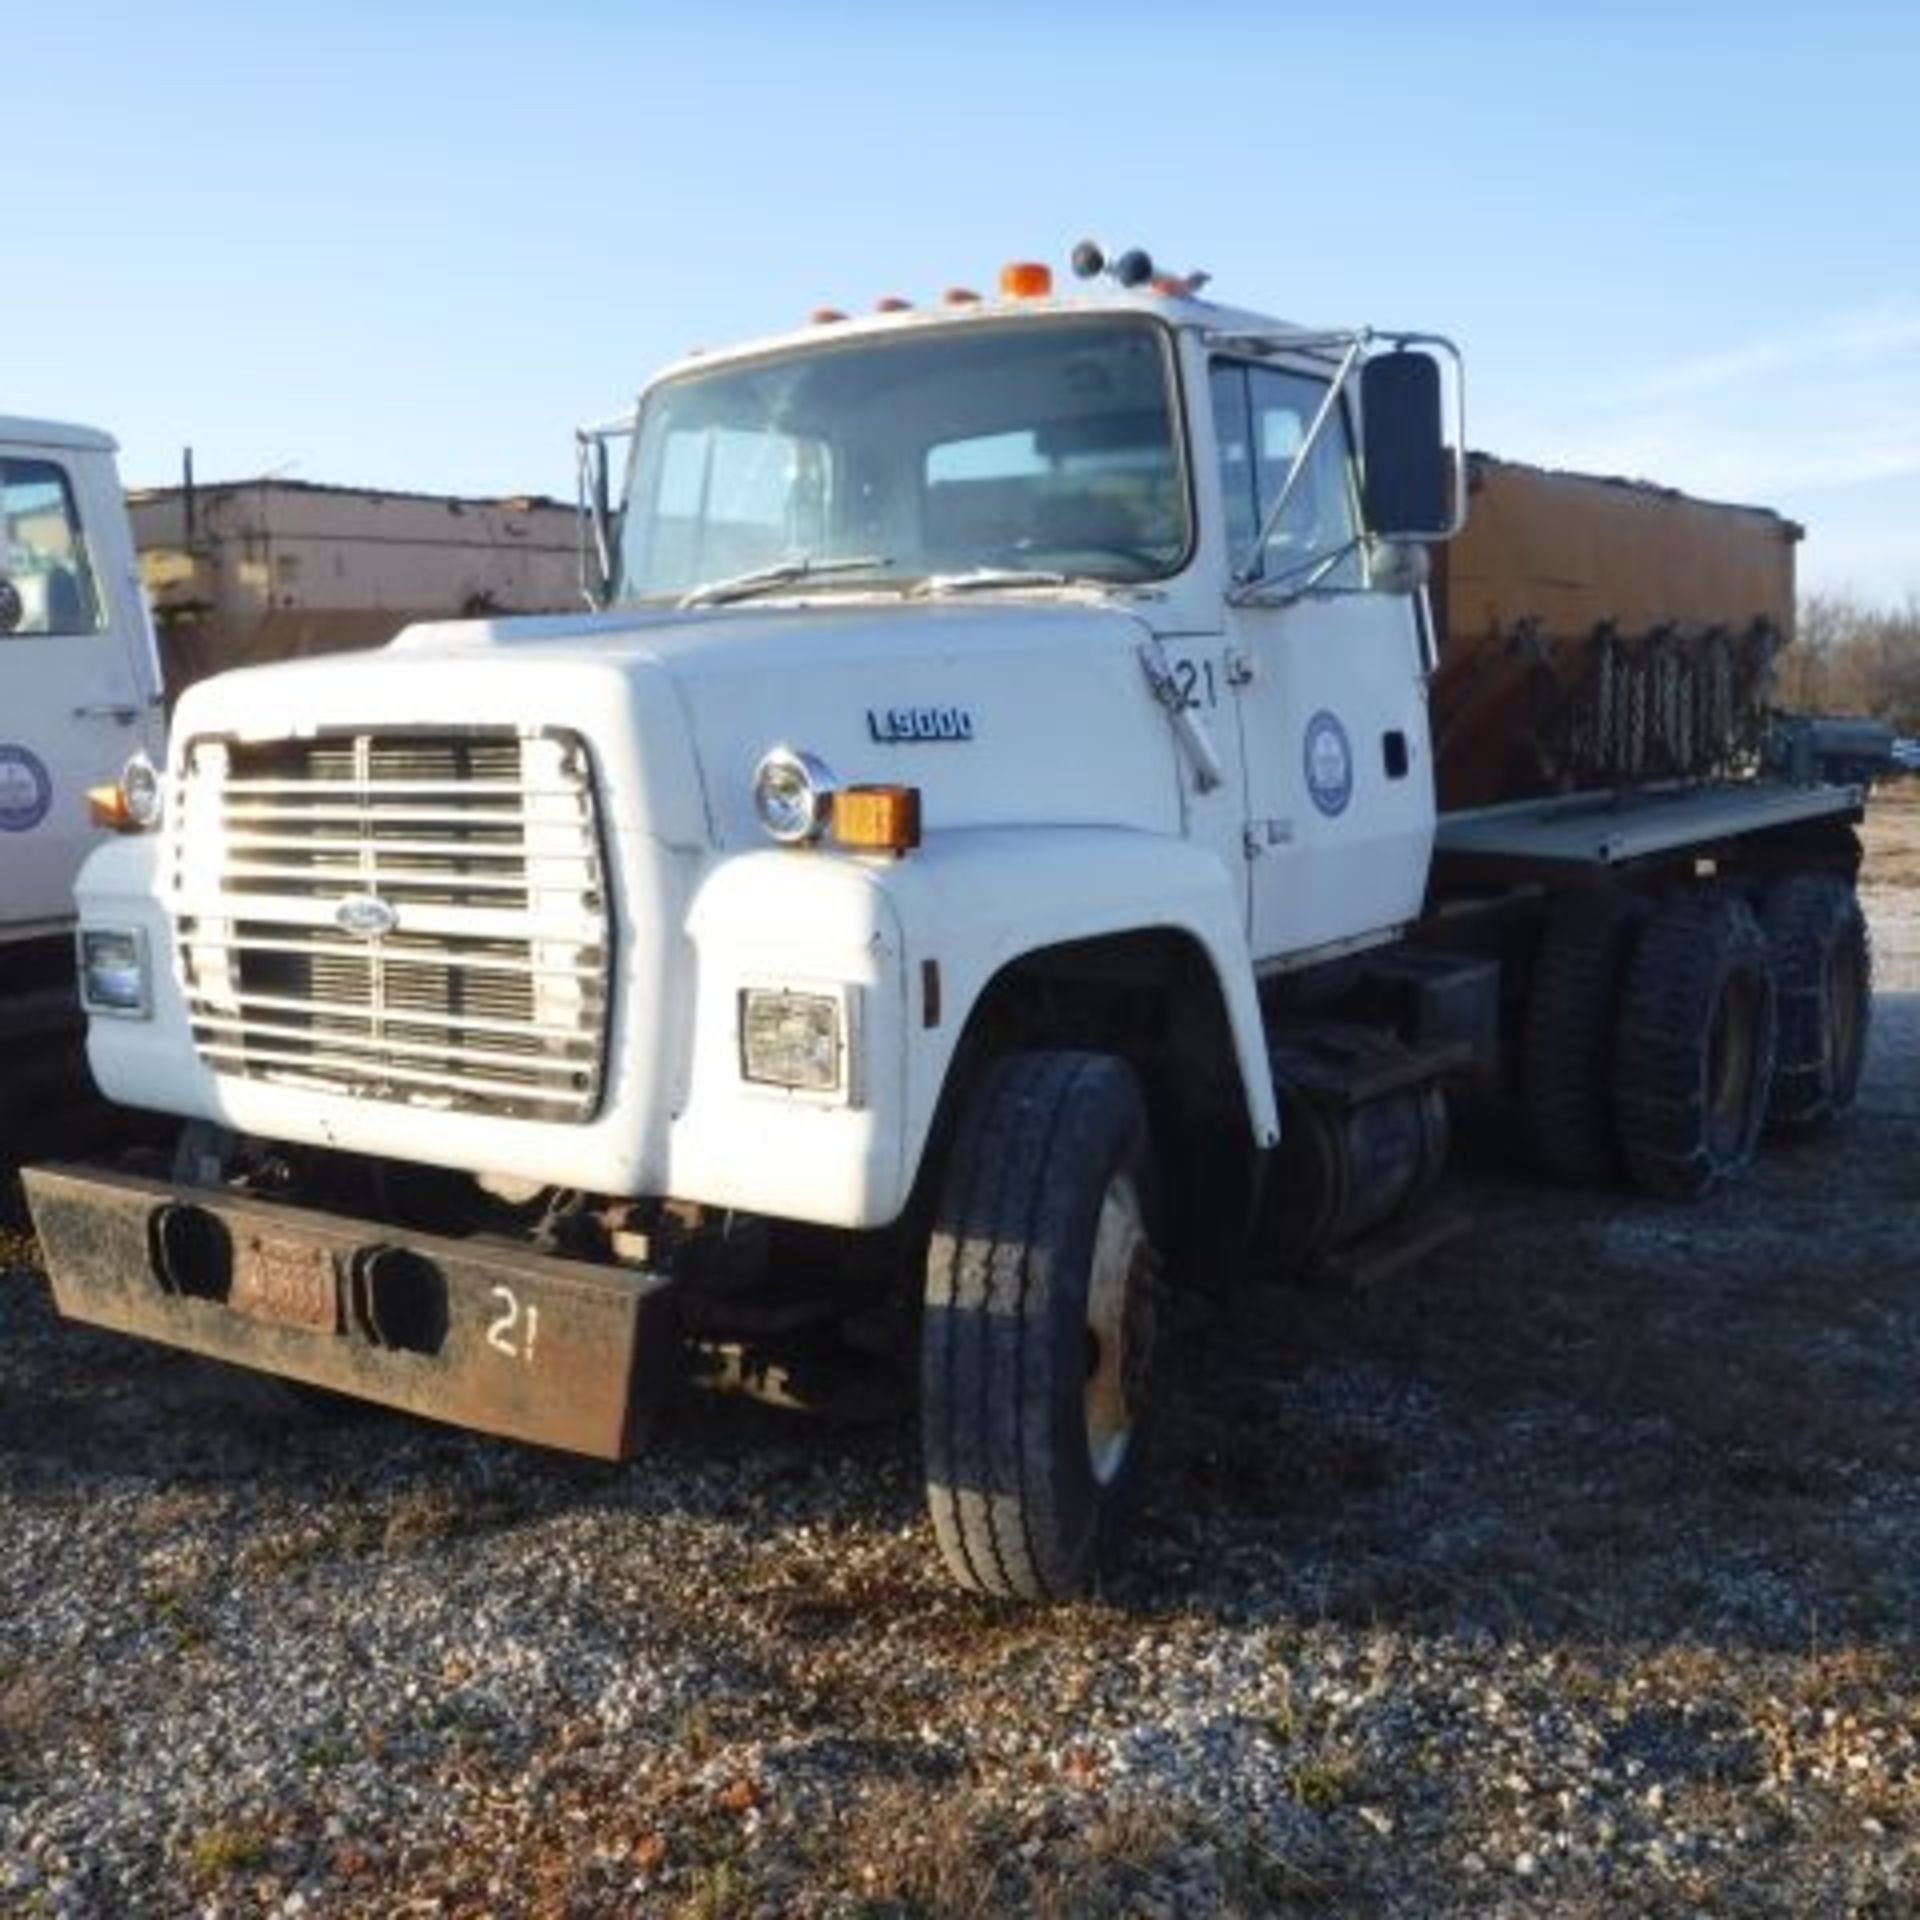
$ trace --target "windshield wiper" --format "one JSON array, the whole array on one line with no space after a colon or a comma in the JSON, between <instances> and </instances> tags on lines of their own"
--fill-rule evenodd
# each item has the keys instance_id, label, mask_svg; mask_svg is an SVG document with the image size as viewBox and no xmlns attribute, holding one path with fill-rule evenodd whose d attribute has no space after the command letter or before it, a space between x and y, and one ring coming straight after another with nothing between
<instances>
[{"instance_id":1,"label":"windshield wiper","mask_svg":"<svg viewBox=\"0 0 1920 1920\"><path fill-rule=\"evenodd\" d=\"M1056 587L1072 585L1081 577L1056 570L1007 567L980 567L961 573L931 574L911 590L915 597L988 590L1017 586L1041 586Z\"/></svg>"},{"instance_id":2,"label":"windshield wiper","mask_svg":"<svg viewBox=\"0 0 1920 1920\"><path fill-rule=\"evenodd\" d=\"M682 608L718 605L748 597L758 592L814 578L884 568L891 563L886 556L866 555L817 560L806 555L696 586L681 595L675 605Z\"/></svg>"}]
</instances>

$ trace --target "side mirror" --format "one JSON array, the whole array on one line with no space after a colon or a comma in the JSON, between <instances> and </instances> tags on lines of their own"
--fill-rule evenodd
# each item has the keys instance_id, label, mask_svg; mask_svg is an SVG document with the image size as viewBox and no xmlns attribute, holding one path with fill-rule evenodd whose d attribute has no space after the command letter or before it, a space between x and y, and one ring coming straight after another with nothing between
<instances>
[{"instance_id":1,"label":"side mirror","mask_svg":"<svg viewBox=\"0 0 1920 1920\"><path fill-rule=\"evenodd\" d=\"M1448 454L1444 435L1441 373L1433 356L1404 348L1376 356L1364 363L1360 378L1363 435L1364 511L1369 531L1389 539L1442 539L1454 529L1448 493Z\"/></svg>"}]
</instances>

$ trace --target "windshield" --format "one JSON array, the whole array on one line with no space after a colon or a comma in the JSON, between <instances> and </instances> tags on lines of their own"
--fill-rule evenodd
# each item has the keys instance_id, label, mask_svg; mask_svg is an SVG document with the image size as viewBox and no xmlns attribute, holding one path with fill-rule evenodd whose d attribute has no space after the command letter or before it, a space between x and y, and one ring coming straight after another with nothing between
<instances>
[{"instance_id":1,"label":"windshield","mask_svg":"<svg viewBox=\"0 0 1920 1920\"><path fill-rule=\"evenodd\" d=\"M1187 488L1173 405L1170 346L1163 330L1148 321L1120 318L951 328L833 344L675 379L647 395L637 424L620 545L617 600L720 599L784 587L863 589L878 584L1015 585L1041 577L1133 582L1166 575L1183 563L1191 541Z\"/></svg>"}]
</instances>

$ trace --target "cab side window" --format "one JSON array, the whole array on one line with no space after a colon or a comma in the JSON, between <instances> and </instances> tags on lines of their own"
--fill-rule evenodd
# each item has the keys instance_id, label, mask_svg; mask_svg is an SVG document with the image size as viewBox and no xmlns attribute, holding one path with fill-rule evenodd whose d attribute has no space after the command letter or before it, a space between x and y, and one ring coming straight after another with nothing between
<instances>
[{"instance_id":1,"label":"cab side window","mask_svg":"<svg viewBox=\"0 0 1920 1920\"><path fill-rule=\"evenodd\" d=\"M1211 369L1212 401L1231 565L1240 568L1259 529L1280 499L1326 391L1324 382L1283 370L1222 361ZM1309 572L1332 556L1339 556L1318 584L1351 589L1364 585L1352 455L1344 412L1337 409L1322 428L1262 550L1256 576L1277 583Z\"/></svg>"},{"instance_id":2,"label":"cab side window","mask_svg":"<svg viewBox=\"0 0 1920 1920\"><path fill-rule=\"evenodd\" d=\"M101 608L87 543L67 474L54 462L24 458L0 459L0 638L88 634L101 627Z\"/></svg>"}]
</instances>

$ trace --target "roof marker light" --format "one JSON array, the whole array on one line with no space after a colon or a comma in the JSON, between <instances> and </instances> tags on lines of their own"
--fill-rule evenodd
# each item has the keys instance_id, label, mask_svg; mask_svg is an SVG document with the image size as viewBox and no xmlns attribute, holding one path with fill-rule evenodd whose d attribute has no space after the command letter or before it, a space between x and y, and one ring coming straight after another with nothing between
<instances>
[{"instance_id":1,"label":"roof marker light","mask_svg":"<svg viewBox=\"0 0 1920 1920\"><path fill-rule=\"evenodd\" d=\"M1001 295L1008 298L1035 298L1049 296L1052 291L1052 274L1050 268L1043 264L1034 262L1013 262L1002 266L999 283Z\"/></svg>"},{"instance_id":2,"label":"roof marker light","mask_svg":"<svg viewBox=\"0 0 1920 1920\"><path fill-rule=\"evenodd\" d=\"M979 303L981 296L973 290L962 287L951 287L946 289L942 297L944 303L948 305L966 305Z\"/></svg>"},{"instance_id":3,"label":"roof marker light","mask_svg":"<svg viewBox=\"0 0 1920 1920\"><path fill-rule=\"evenodd\" d=\"M1086 239L1076 245L1071 256L1072 269L1079 279L1093 279L1106 270L1107 262L1104 250L1097 241Z\"/></svg>"},{"instance_id":4,"label":"roof marker light","mask_svg":"<svg viewBox=\"0 0 1920 1920\"><path fill-rule=\"evenodd\" d=\"M898 296L888 295L876 300L875 311L882 313L898 313L912 310L913 302Z\"/></svg>"},{"instance_id":5,"label":"roof marker light","mask_svg":"<svg viewBox=\"0 0 1920 1920\"><path fill-rule=\"evenodd\" d=\"M810 315L810 322L816 325L831 324L845 321L847 316L843 311L828 307L815 308Z\"/></svg>"},{"instance_id":6,"label":"roof marker light","mask_svg":"<svg viewBox=\"0 0 1920 1920\"><path fill-rule=\"evenodd\" d=\"M1123 288L1131 290L1154 282L1157 270L1151 257L1144 249L1130 248L1111 256L1099 242L1087 238L1076 245L1071 256L1072 269L1078 278L1089 280L1105 275Z\"/></svg>"}]
</instances>

